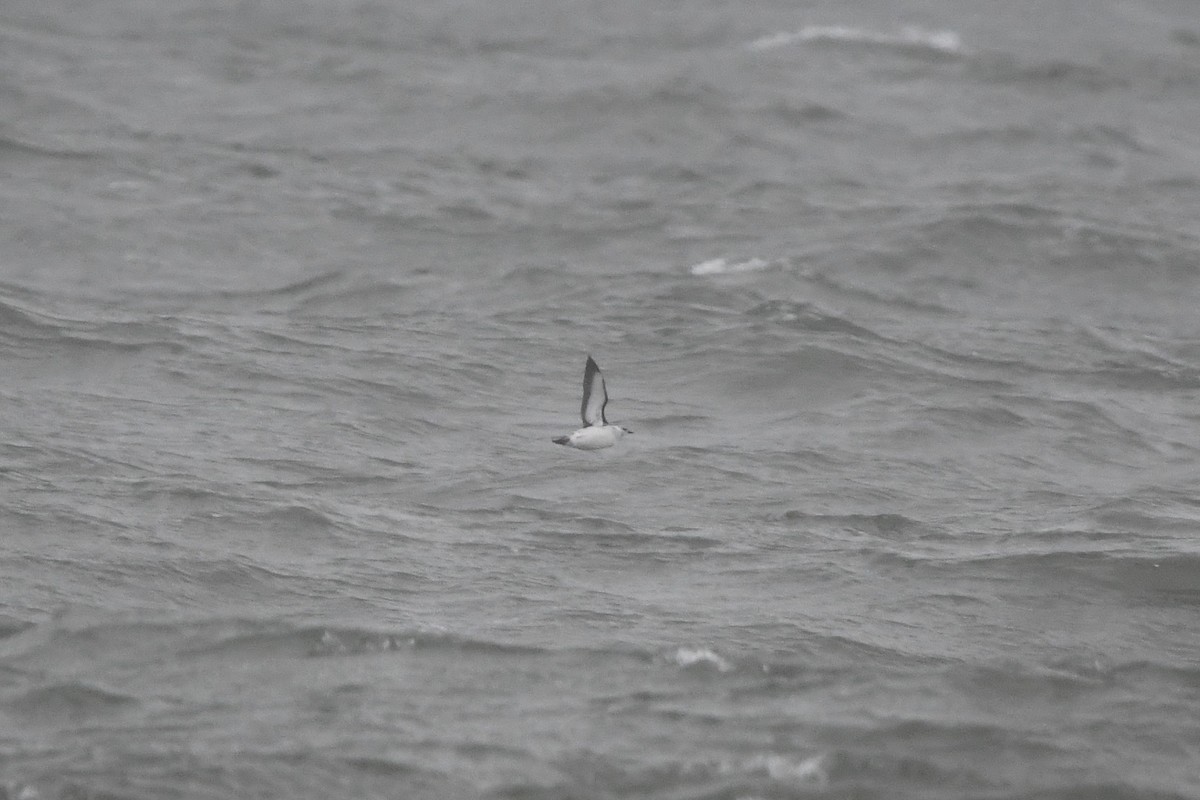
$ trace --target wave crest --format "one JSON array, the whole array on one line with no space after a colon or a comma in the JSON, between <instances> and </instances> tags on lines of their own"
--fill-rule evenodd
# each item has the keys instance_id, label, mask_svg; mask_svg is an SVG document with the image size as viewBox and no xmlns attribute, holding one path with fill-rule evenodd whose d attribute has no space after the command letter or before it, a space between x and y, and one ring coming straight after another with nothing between
<instances>
[{"instance_id":1,"label":"wave crest","mask_svg":"<svg viewBox=\"0 0 1200 800\"><path fill-rule=\"evenodd\" d=\"M859 45L872 45L911 50L919 50L942 54L959 55L965 51L960 35L950 29L932 30L910 25L902 27L898 32L887 32L842 25L808 25L794 31L779 32L761 37L749 43L749 49L759 51L769 50L797 43L841 43Z\"/></svg>"}]
</instances>

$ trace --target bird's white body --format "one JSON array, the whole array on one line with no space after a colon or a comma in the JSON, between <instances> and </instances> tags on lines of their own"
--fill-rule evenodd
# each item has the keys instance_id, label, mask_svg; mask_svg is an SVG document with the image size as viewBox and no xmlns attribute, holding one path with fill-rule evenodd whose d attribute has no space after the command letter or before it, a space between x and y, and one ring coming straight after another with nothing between
<instances>
[{"instance_id":1,"label":"bird's white body","mask_svg":"<svg viewBox=\"0 0 1200 800\"><path fill-rule=\"evenodd\" d=\"M604 379L596 362L588 355L585 367L581 416L584 426L567 436L553 438L553 443L585 450L595 450L611 447L626 434L632 432L620 426L607 423L604 412L608 399Z\"/></svg>"},{"instance_id":2,"label":"bird's white body","mask_svg":"<svg viewBox=\"0 0 1200 800\"><path fill-rule=\"evenodd\" d=\"M593 450L611 447L626 433L625 429L613 424L607 424L602 426L591 426L580 428L566 437L565 445L584 450Z\"/></svg>"}]
</instances>

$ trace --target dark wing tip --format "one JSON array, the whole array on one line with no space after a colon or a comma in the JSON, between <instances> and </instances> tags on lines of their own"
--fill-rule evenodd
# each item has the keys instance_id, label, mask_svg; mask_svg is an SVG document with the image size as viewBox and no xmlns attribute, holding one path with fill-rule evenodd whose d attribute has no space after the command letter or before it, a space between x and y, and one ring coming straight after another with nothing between
<instances>
[{"instance_id":1,"label":"dark wing tip","mask_svg":"<svg viewBox=\"0 0 1200 800\"><path fill-rule=\"evenodd\" d=\"M566 445L569 441L569 437L565 436L561 436L552 439L553 443L561 445Z\"/></svg>"},{"instance_id":2,"label":"dark wing tip","mask_svg":"<svg viewBox=\"0 0 1200 800\"><path fill-rule=\"evenodd\" d=\"M585 365L584 383L585 393L587 390L587 386L595 375L601 372L600 368L596 361L589 355L588 356Z\"/></svg>"},{"instance_id":3,"label":"dark wing tip","mask_svg":"<svg viewBox=\"0 0 1200 800\"><path fill-rule=\"evenodd\" d=\"M588 354L585 366L585 371L583 379L583 390L580 414L583 426L587 427L593 424L595 420L589 421L587 412L593 389L593 384L595 376L600 374L600 368L593 358ZM603 418L603 409L601 409L601 418Z\"/></svg>"}]
</instances>

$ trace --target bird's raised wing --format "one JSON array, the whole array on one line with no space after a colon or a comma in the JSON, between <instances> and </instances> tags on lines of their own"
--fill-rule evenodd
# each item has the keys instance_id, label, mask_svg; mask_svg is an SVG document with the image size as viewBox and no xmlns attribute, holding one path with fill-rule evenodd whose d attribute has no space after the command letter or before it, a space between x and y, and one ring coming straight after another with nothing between
<instances>
[{"instance_id":1,"label":"bird's raised wing","mask_svg":"<svg viewBox=\"0 0 1200 800\"><path fill-rule=\"evenodd\" d=\"M581 407L581 415L584 426L603 425L607 424L604 413L604 409L608 400L604 378L596 363L589 354L586 364L583 385L583 395Z\"/></svg>"}]
</instances>

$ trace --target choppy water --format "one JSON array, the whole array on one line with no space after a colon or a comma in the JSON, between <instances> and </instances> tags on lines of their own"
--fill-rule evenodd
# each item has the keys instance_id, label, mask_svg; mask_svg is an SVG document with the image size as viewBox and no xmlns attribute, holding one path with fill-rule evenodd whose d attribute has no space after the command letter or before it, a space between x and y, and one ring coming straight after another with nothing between
<instances>
[{"instance_id":1,"label":"choppy water","mask_svg":"<svg viewBox=\"0 0 1200 800\"><path fill-rule=\"evenodd\" d=\"M1193 798L1200 797L1200 27L1191 2L905 3L375 2L356 0L223 4L114 0L77 4L6 0L0 25L0 798L185 798ZM614 449L588 455L549 443L576 426L584 354L606 369L610 418L636 431Z\"/></svg>"}]
</instances>

